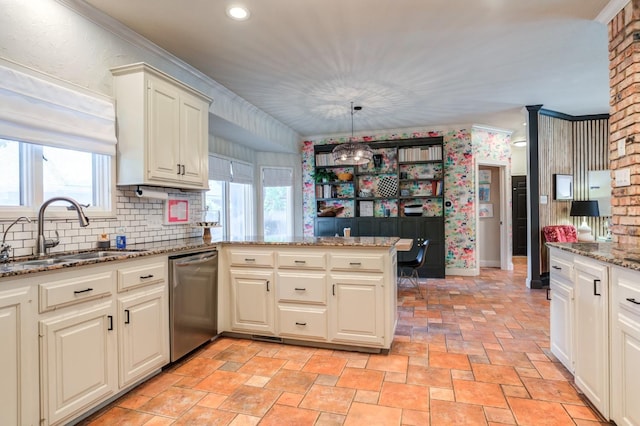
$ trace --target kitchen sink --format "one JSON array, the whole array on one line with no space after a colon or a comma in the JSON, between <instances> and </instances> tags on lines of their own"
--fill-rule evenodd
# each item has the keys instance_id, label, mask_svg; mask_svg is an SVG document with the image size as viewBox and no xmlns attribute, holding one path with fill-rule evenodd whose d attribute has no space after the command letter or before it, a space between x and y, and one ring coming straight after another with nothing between
<instances>
[{"instance_id":1,"label":"kitchen sink","mask_svg":"<svg viewBox=\"0 0 640 426\"><path fill-rule=\"evenodd\" d=\"M140 251L130 250L109 250L107 251L98 251L81 253L65 255L58 257L59 259L74 260L85 260L98 259L107 257L122 256L134 253L138 253Z\"/></svg>"},{"instance_id":2,"label":"kitchen sink","mask_svg":"<svg viewBox=\"0 0 640 426\"><path fill-rule=\"evenodd\" d=\"M49 258L45 259L40 259L27 261L19 262L18 263L23 266L46 266L64 263L68 263L72 260L69 259L57 258Z\"/></svg>"}]
</instances>

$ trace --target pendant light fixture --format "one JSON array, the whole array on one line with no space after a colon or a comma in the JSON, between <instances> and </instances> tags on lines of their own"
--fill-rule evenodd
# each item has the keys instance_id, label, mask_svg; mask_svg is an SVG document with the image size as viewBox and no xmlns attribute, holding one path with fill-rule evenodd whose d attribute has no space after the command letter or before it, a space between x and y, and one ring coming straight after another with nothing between
<instances>
[{"instance_id":1,"label":"pendant light fixture","mask_svg":"<svg viewBox=\"0 0 640 426\"><path fill-rule=\"evenodd\" d=\"M355 112L362 110L362 106L355 106L352 101L350 110L351 118L351 136L348 142L336 145L332 152L335 165L363 165L368 163L373 157L373 152L369 146L365 144L355 142L354 133L354 117Z\"/></svg>"}]
</instances>

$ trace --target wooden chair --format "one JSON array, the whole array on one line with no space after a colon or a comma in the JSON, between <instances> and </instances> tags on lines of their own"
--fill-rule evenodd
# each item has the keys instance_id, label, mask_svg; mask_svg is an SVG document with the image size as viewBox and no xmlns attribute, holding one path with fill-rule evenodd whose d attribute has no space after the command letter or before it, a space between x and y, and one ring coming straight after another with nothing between
<instances>
[{"instance_id":1,"label":"wooden chair","mask_svg":"<svg viewBox=\"0 0 640 426\"><path fill-rule=\"evenodd\" d=\"M398 278L398 285L400 285L403 280L408 280L417 290L420 298L425 298L422 294L419 285L419 278L418 269L424 265L426 258L426 254L429 244L429 240L425 240L418 249L416 256L414 259L407 261L399 261L398 266L401 272ZM411 275L406 275L405 270L407 269L411 269Z\"/></svg>"}]
</instances>

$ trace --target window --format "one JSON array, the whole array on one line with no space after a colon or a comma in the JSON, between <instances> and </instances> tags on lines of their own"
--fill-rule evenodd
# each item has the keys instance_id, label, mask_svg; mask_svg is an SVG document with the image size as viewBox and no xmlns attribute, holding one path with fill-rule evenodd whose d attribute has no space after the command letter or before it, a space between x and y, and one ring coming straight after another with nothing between
<instances>
[{"instance_id":1,"label":"window","mask_svg":"<svg viewBox=\"0 0 640 426\"><path fill-rule=\"evenodd\" d=\"M254 234L253 199L253 166L249 164L216 156L209 156L209 190L205 194L206 212L212 212L219 211L221 227L212 229L212 239L231 239L242 238Z\"/></svg>"},{"instance_id":2,"label":"window","mask_svg":"<svg viewBox=\"0 0 640 426\"><path fill-rule=\"evenodd\" d=\"M65 196L73 198L83 205L88 205L87 213L112 215L111 188L111 156L86 152L0 139L0 207L9 207L2 210L3 216L14 216L18 211L30 216L34 216L42 202L56 196ZM63 217L74 213L65 213L67 209L60 209L58 216Z\"/></svg>"},{"instance_id":3,"label":"window","mask_svg":"<svg viewBox=\"0 0 640 426\"><path fill-rule=\"evenodd\" d=\"M288 168L270 168L264 167L262 171L263 201L263 229L264 237L270 239L281 239L289 237L293 234L293 228L292 173L292 169Z\"/></svg>"}]
</instances>

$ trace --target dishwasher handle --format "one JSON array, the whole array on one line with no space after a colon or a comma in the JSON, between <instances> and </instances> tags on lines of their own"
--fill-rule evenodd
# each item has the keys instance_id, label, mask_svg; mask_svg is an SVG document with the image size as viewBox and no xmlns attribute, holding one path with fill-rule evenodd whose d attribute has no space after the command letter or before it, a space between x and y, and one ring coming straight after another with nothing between
<instances>
[{"instance_id":1,"label":"dishwasher handle","mask_svg":"<svg viewBox=\"0 0 640 426\"><path fill-rule=\"evenodd\" d=\"M196 260L190 261L176 262L174 265L177 267L182 267L196 265L200 264L205 263L217 257L217 254L213 254L213 255L200 258Z\"/></svg>"}]
</instances>

